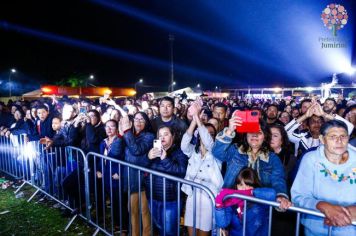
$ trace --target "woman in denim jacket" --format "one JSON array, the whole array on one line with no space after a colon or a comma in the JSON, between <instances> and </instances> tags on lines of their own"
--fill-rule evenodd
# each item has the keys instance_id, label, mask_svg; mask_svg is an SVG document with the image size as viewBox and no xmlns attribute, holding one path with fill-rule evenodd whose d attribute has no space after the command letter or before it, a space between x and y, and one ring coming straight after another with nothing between
<instances>
[{"instance_id":1,"label":"woman in denim jacket","mask_svg":"<svg viewBox=\"0 0 356 236\"><path fill-rule=\"evenodd\" d=\"M274 201L276 198L276 191L271 188L262 188L255 171L251 168L245 167L241 171L236 179L236 183L234 189L222 189L216 198L216 204L215 215L217 227L226 229L229 231L229 235L243 235L243 216L244 208L247 207L246 212L246 230L245 232L247 236L261 236L268 235L268 222L269 206L267 205L255 203L248 203L247 206L244 206L244 200L237 198L231 198L224 201L225 197L232 194L239 194L249 196L251 196L265 200Z\"/></svg>"},{"instance_id":2,"label":"woman in denim jacket","mask_svg":"<svg viewBox=\"0 0 356 236\"><path fill-rule=\"evenodd\" d=\"M112 162L107 161L100 159L96 169L96 175L98 179L97 184L98 184L97 197L97 203L99 210L97 209L99 217L103 216L105 211L102 208L106 201L106 198L110 198L113 215L113 220L115 231L119 230L119 227L121 226L120 231L125 232L128 228L127 199L127 195L122 192L121 199L121 208L120 205L120 198L119 194L120 180L122 185L126 179L123 173L123 169L122 165L119 169L119 164ZM100 154L118 160L124 160L123 151L123 143L122 138L118 138L118 122L115 120L108 120L105 124L105 130L108 137L102 141L100 145ZM122 215L122 226L120 223L120 210ZM112 199L111 196L110 191L112 191ZM102 190L103 191L107 194L103 194ZM104 199L101 199L103 195ZM104 178L104 181L101 180ZM102 183L104 186L102 187Z\"/></svg>"},{"instance_id":3,"label":"woman in denim jacket","mask_svg":"<svg viewBox=\"0 0 356 236\"><path fill-rule=\"evenodd\" d=\"M281 209L286 209L290 207L291 203L287 194L287 189L284 168L278 156L269 150L270 137L270 131L265 122L260 121L260 131L255 133L245 133L243 136L242 146L238 147L231 143L235 135L236 126L241 126L242 124L241 118L233 114L231 119L229 121L229 127L226 128L217 135L216 141L212 151L213 155L219 160L227 163L227 168L224 180L223 188L232 188L234 184L236 177L243 167L250 167L256 171L262 187L271 187L276 191L277 195L276 201L281 203L280 206Z\"/></svg>"}]
</instances>

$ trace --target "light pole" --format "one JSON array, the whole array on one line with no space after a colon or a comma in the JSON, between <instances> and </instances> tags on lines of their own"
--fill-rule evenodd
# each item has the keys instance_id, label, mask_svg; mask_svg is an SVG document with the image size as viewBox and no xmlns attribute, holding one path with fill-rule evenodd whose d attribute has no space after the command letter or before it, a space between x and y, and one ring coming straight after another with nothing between
<instances>
[{"instance_id":1,"label":"light pole","mask_svg":"<svg viewBox=\"0 0 356 236\"><path fill-rule=\"evenodd\" d=\"M86 87L88 87L88 80L94 80L95 78L96 77L92 74L90 74L90 75L86 80Z\"/></svg>"},{"instance_id":2,"label":"light pole","mask_svg":"<svg viewBox=\"0 0 356 236\"><path fill-rule=\"evenodd\" d=\"M174 80L168 87L168 91L169 91L171 87L171 92L175 91L174 90L174 85L175 87L176 83Z\"/></svg>"},{"instance_id":3,"label":"light pole","mask_svg":"<svg viewBox=\"0 0 356 236\"><path fill-rule=\"evenodd\" d=\"M12 90L11 79L11 75L15 73L16 73L16 69L12 68L10 71L9 78L9 97L13 96L12 95Z\"/></svg>"},{"instance_id":4,"label":"light pole","mask_svg":"<svg viewBox=\"0 0 356 236\"><path fill-rule=\"evenodd\" d=\"M173 45L175 38L173 34L169 34L170 50L170 59L171 61L170 76L172 88L172 91L170 92L173 92L173 83L175 83L174 80L174 66L173 49Z\"/></svg>"},{"instance_id":5,"label":"light pole","mask_svg":"<svg viewBox=\"0 0 356 236\"><path fill-rule=\"evenodd\" d=\"M137 86L138 84L142 84L143 82L143 78L140 78L138 82L136 82L134 86L136 93L135 97L137 97L137 92L136 89L137 91Z\"/></svg>"}]
</instances>

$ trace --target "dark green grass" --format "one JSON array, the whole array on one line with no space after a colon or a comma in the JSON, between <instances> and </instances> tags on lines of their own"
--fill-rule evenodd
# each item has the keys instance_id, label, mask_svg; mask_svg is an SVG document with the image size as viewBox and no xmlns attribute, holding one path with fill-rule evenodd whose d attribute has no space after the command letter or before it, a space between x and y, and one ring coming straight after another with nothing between
<instances>
[{"instance_id":1,"label":"dark green grass","mask_svg":"<svg viewBox=\"0 0 356 236\"><path fill-rule=\"evenodd\" d=\"M35 203L39 199L35 197L32 201L28 203L27 200L34 191L34 189L30 187L26 187L22 190L26 195L22 198L16 199L14 192L15 189L10 186L8 189L4 190L0 189L0 213L8 210L11 212L0 215L0 236L13 235L34 235L38 236L47 235L92 235L95 230L94 228L88 226L85 221L78 217L71 226L65 233L64 229L70 219L62 216L60 210L51 207L56 203L52 201L48 201L44 203Z\"/></svg>"}]
</instances>

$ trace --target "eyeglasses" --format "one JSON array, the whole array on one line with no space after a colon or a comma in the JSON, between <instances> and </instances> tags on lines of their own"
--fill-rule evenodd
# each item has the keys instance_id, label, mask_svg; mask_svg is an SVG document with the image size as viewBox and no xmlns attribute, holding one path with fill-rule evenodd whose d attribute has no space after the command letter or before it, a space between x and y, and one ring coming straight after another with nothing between
<instances>
[{"instance_id":1,"label":"eyeglasses","mask_svg":"<svg viewBox=\"0 0 356 236\"><path fill-rule=\"evenodd\" d=\"M145 123L146 121L144 119L134 118L134 122Z\"/></svg>"},{"instance_id":2,"label":"eyeglasses","mask_svg":"<svg viewBox=\"0 0 356 236\"><path fill-rule=\"evenodd\" d=\"M341 136L333 135L331 136L326 136L329 140L336 141L340 140L340 141L344 142L348 141L349 137L350 136L344 135L339 135Z\"/></svg>"}]
</instances>

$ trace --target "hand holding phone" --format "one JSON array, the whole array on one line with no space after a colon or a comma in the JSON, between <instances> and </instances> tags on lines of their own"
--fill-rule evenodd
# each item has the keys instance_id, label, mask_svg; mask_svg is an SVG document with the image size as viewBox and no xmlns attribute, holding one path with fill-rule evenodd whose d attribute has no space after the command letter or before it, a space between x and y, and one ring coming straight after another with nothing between
<instances>
[{"instance_id":1,"label":"hand holding phone","mask_svg":"<svg viewBox=\"0 0 356 236\"><path fill-rule=\"evenodd\" d=\"M236 126L236 132L243 133L255 133L260 131L259 116L259 111L253 111L250 110L246 111L236 111L233 115L233 116L237 116L241 118L242 124L241 126Z\"/></svg>"},{"instance_id":2,"label":"hand holding phone","mask_svg":"<svg viewBox=\"0 0 356 236\"><path fill-rule=\"evenodd\" d=\"M80 107L79 112L81 114L85 114L86 112L86 108L84 107Z\"/></svg>"},{"instance_id":3,"label":"hand holding phone","mask_svg":"<svg viewBox=\"0 0 356 236\"><path fill-rule=\"evenodd\" d=\"M156 148L160 151L162 151L162 147L161 140L159 139L155 139L153 143L153 147Z\"/></svg>"}]
</instances>

